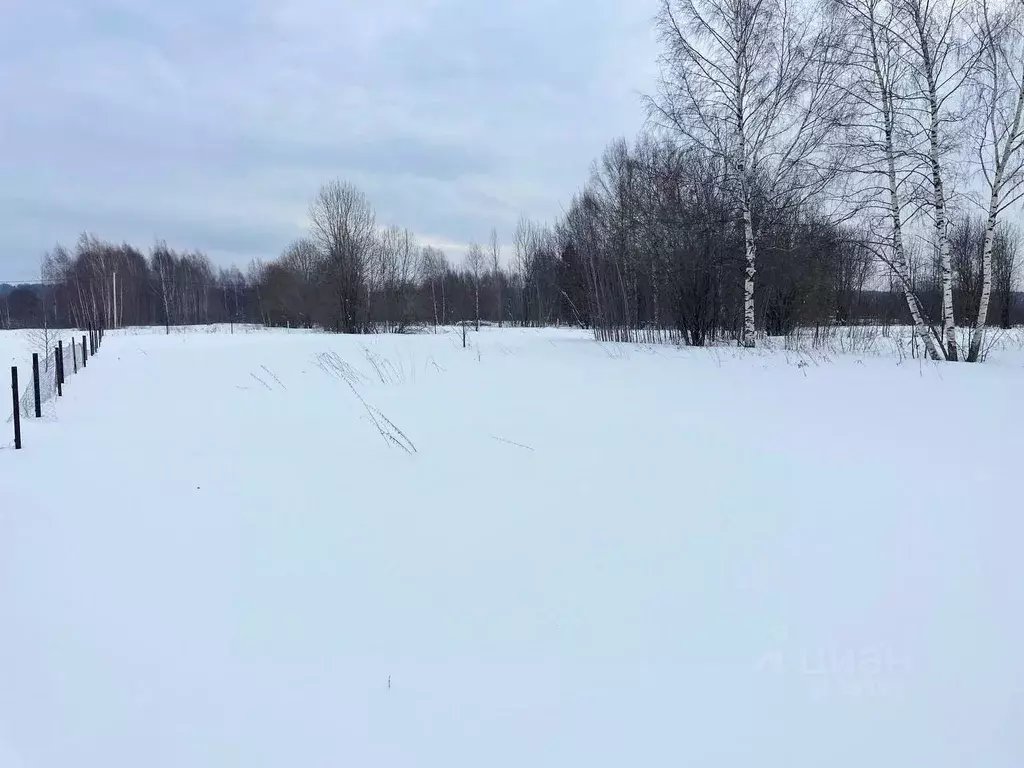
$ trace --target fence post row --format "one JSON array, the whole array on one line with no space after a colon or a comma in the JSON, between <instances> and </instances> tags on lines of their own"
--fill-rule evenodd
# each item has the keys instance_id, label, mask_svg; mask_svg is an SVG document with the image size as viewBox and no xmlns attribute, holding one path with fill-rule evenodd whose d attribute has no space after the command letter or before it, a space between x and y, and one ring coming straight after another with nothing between
<instances>
[{"instance_id":1,"label":"fence post row","mask_svg":"<svg viewBox=\"0 0 1024 768\"><path fill-rule=\"evenodd\" d=\"M22 449L20 414L20 404L18 380L18 371L17 366L12 366L11 372L12 384L13 417L15 444L15 449Z\"/></svg>"},{"instance_id":2,"label":"fence post row","mask_svg":"<svg viewBox=\"0 0 1024 768\"><path fill-rule=\"evenodd\" d=\"M19 388L18 369L16 365L11 367L11 383L15 449L22 450L21 415L21 404ZM35 417L40 419L42 415L41 402L41 387L39 361L39 353L33 352L32 357L33 391L33 401ZM58 340L58 345L54 348L55 368L54 374L58 396L62 397L65 380L65 369L63 349L63 340ZM90 345L86 344L87 335L83 334L81 339L82 367L86 367L91 348L94 355L101 342L103 334L102 329L91 329L88 334ZM78 372L76 348L76 340L72 336L71 345L74 374Z\"/></svg>"},{"instance_id":3,"label":"fence post row","mask_svg":"<svg viewBox=\"0 0 1024 768\"><path fill-rule=\"evenodd\" d=\"M33 353L32 357L33 373L34 408L36 418L41 418L41 396L39 370L39 357L38 353Z\"/></svg>"}]
</instances>

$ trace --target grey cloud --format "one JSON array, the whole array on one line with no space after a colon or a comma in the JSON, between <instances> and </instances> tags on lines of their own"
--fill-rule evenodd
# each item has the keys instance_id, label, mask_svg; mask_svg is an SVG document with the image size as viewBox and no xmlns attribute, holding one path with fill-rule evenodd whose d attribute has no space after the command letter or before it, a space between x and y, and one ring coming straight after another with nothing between
<instances>
[{"instance_id":1,"label":"grey cloud","mask_svg":"<svg viewBox=\"0 0 1024 768\"><path fill-rule=\"evenodd\" d=\"M336 145L326 142L278 143L261 140L235 142L224 149L237 164L256 157L264 164L275 166L311 168L329 172L331 168L388 176L410 175L444 181L453 181L463 175L485 173L495 170L499 164L497 159L478 148L451 144L409 134L359 139Z\"/></svg>"},{"instance_id":2,"label":"grey cloud","mask_svg":"<svg viewBox=\"0 0 1024 768\"><path fill-rule=\"evenodd\" d=\"M114 239L139 238L145 247L155 235L223 255L273 254L301 229L305 208L320 183L337 176L362 185L386 224L395 223L448 243L485 239L492 225L509 234L520 212L550 220L585 178L591 161L613 137L635 131L643 121L635 91L649 89L655 54L647 27L655 0L591 0L585 3L527 0L514 3L484 3L477 0L400 0L342 3L331 0L237 0L164 2L155 0L7 0L0 32L0 258L0 274L36 270L39 256L58 239L71 240L83 228Z\"/></svg>"}]
</instances>

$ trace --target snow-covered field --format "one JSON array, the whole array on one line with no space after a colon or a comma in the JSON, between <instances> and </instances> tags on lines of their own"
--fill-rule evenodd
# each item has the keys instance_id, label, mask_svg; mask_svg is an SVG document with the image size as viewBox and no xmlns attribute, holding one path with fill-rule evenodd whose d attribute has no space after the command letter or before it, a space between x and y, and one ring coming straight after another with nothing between
<instances>
[{"instance_id":1,"label":"snow-covered field","mask_svg":"<svg viewBox=\"0 0 1024 768\"><path fill-rule=\"evenodd\" d=\"M0 764L3 768L297 766L713 766L763 768L1024 766L1024 579L1021 574L1024 351L1006 342L984 366L943 365L883 356L600 345L575 331L485 330L463 350L457 334L359 337L220 330L216 333L110 333L97 360L70 385L53 418L24 423L25 451L0 450Z\"/></svg>"}]
</instances>

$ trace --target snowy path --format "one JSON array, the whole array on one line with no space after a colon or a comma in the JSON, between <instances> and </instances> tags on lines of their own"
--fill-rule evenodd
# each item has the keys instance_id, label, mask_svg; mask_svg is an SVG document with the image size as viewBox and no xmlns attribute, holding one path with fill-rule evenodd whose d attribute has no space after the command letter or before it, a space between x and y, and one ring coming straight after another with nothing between
<instances>
[{"instance_id":1,"label":"snowy path","mask_svg":"<svg viewBox=\"0 0 1024 768\"><path fill-rule=\"evenodd\" d=\"M964 766L1019 768L1024 762L1024 634L1019 471L1024 425L1020 366L942 368L848 359L803 369L776 354L604 348L565 332L490 331L471 338L480 348L462 351L451 337L355 339L297 333L109 335L101 356L69 389L54 421L26 424L26 451L0 450L0 767L449 766ZM362 373L355 389L416 444L412 456L382 438L339 370ZM948 397L955 401L955 465L934 458L943 430L926 417ZM742 441L742 409L750 408L753 441Z\"/></svg>"}]
</instances>

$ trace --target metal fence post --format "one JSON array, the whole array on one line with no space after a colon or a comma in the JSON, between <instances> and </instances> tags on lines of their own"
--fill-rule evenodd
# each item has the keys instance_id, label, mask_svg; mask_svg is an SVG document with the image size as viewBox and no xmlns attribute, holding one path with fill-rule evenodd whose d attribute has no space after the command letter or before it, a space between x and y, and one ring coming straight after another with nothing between
<instances>
[{"instance_id":1,"label":"metal fence post","mask_svg":"<svg viewBox=\"0 0 1024 768\"><path fill-rule=\"evenodd\" d=\"M33 375L34 405L36 418L41 418L41 397L39 371L39 357L38 353L33 353L32 357Z\"/></svg>"},{"instance_id":2,"label":"metal fence post","mask_svg":"<svg viewBox=\"0 0 1024 768\"><path fill-rule=\"evenodd\" d=\"M13 420L14 426L15 448L20 450L22 446L20 414L19 388L18 383L18 371L17 366L12 366L11 372L12 382Z\"/></svg>"}]
</instances>

